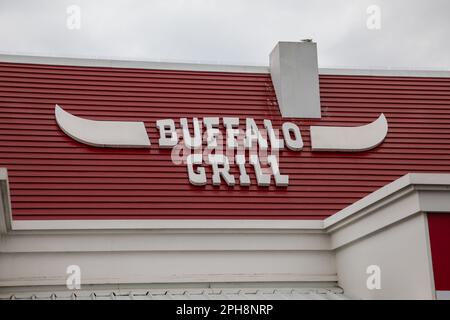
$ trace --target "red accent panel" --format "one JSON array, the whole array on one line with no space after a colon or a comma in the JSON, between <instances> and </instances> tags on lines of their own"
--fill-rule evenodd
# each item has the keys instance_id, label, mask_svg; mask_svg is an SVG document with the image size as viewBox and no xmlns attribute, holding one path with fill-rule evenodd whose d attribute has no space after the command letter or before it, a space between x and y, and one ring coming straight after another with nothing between
<instances>
[{"instance_id":1,"label":"red accent panel","mask_svg":"<svg viewBox=\"0 0 450 320\"><path fill-rule=\"evenodd\" d=\"M151 70L0 63L0 166L8 167L14 219L99 219L118 218L254 219L323 219L388 183L410 172L450 172L450 79L434 78L349 76L320 76L322 120L283 119L280 114L270 77L266 74ZM281 172L290 176L289 188L277 188L272 184L269 188L257 187L252 168L248 168L252 181L251 187L212 187L210 179L210 170L207 166L209 184L203 188L189 185L186 167L172 164L169 150L158 149L155 120L174 117L179 127L179 117L227 116L253 117L261 127L263 119L271 119L276 129L285 121L292 121L300 126L305 146L299 153L284 149L280 155ZM59 130L54 118L54 106L56 102L75 115L98 120L125 120L144 121L152 143L151 150L107 149L90 147L74 141ZM375 119L384 112L389 122L389 132L385 141L376 149L359 153L310 152L309 125L330 125L353 126L367 124Z\"/></svg>"},{"instance_id":2,"label":"red accent panel","mask_svg":"<svg viewBox=\"0 0 450 320\"><path fill-rule=\"evenodd\" d=\"M435 286L435 290L450 290L450 213L442 214L444 213L429 213L428 216L429 233L432 257Z\"/></svg>"}]
</instances>

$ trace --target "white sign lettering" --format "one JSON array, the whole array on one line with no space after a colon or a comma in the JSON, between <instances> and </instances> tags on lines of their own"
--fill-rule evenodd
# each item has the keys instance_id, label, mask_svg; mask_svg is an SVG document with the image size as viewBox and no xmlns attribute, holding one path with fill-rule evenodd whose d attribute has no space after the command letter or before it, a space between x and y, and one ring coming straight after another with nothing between
<instances>
[{"instance_id":1,"label":"white sign lettering","mask_svg":"<svg viewBox=\"0 0 450 320\"><path fill-rule=\"evenodd\" d=\"M211 172L212 185L218 186L224 183L229 186L250 186L252 180L249 174L252 170L258 186L269 187L273 176L276 187L287 187L289 183L289 176L281 173L278 152L286 148L292 151L302 151L303 141L300 129L295 123L286 122L281 125L281 129L273 127L271 120L263 119L263 127L259 127L253 118L245 118L245 128L240 128L241 119L233 117L206 117L202 119L194 118L190 119L184 118L179 119L179 129L174 119L159 119L155 124L159 134L158 144L160 148L172 148L172 163L177 164L186 164L189 181L193 185L202 186L208 183L207 172ZM95 121L74 116L55 105L55 118L62 131L79 142L97 147L151 148L145 124L141 122L113 121ZM366 151L379 145L387 135L388 123L383 113L374 122L357 127L310 126L311 151Z\"/></svg>"}]
</instances>

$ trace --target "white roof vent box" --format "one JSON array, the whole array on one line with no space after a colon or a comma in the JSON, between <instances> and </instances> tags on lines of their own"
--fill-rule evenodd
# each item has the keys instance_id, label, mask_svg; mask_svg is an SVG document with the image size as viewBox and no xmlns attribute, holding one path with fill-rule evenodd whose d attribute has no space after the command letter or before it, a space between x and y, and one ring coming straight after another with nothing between
<instances>
[{"instance_id":1,"label":"white roof vent box","mask_svg":"<svg viewBox=\"0 0 450 320\"><path fill-rule=\"evenodd\" d=\"M316 44L310 39L299 42L279 42L275 47L270 54L270 71L278 102L282 117L299 118L321 118L320 97L318 71L317 48Z\"/></svg>"}]
</instances>

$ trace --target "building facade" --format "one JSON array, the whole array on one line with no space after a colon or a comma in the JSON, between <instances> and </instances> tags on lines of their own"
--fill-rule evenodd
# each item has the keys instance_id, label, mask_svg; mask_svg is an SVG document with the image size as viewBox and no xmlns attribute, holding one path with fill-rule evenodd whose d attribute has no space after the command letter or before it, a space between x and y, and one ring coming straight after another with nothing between
<instances>
[{"instance_id":1,"label":"building facade","mask_svg":"<svg viewBox=\"0 0 450 320\"><path fill-rule=\"evenodd\" d=\"M0 176L1 182L0 241L0 299L116 298L280 298L295 299L449 299L450 292L450 72L326 69L318 69L315 42L290 43L281 42L271 51L269 67L204 65L0 55Z\"/></svg>"}]
</instances>

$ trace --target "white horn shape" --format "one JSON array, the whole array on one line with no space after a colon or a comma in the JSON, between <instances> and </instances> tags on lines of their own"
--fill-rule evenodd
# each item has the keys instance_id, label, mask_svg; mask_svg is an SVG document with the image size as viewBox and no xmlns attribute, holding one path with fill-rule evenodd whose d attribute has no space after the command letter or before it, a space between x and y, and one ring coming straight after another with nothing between
<instances>
[{"instance_id":1,"label":"white horn shape","mask_svg":"<svg viewBox=\"0 0 450 320\"><path fill-rule=\"evenodd\" d=\"M388 123L383 113L374 121L366 125L355 127L338 127L316 126L311 126L310 130L311 136L312 151L365 151L371 149L379 145L386 137L388 130Z\"/></svg>"},{"instance_id":2,"label":"white horn shape","mask_svg":"<svg viewBox=\"0 0 450 320\"><path fill-rule=\"evenodd\" d=\"M88 145L99 147L111 147L134 148L146 148L150 147L150 141L145 126L143 122L115 121L98 121L81 118L73 115L63 110L60 106L56 104L55 109L55 117L57 123L63 132L75 140Z\"/></svg>"}]
</instances>

